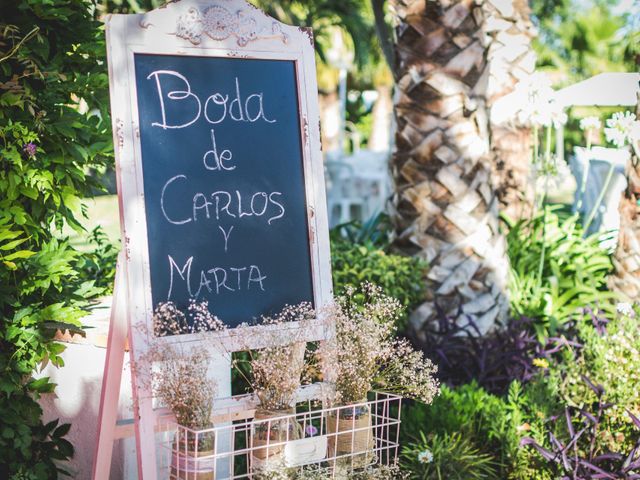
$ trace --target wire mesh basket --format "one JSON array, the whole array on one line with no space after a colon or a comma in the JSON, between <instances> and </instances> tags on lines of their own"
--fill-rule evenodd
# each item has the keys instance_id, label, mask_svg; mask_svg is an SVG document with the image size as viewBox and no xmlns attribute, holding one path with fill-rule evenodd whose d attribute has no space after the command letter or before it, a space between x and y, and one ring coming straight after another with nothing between
<instances>
[{"instance_id":1,"label":"wire mesh basket","mask_svg":"<svg viewBox=\"0 0 640 480\"><path fill-rule=\"evenodd\" d=\"M377 465L396 465L399 447L401 397L374 391L368 400L339 407L324 407L320 401L311 400L298 404L295 409L284 411L266 411L258 409L215 416L215 425L207 429L195 430L174 423L167 426L169 433L162 443L161 467L165 478L176 480L286 479L311 478L310 473L317 474L312 478L345 478L351 472Z\"/></svg>"}]
</instances>

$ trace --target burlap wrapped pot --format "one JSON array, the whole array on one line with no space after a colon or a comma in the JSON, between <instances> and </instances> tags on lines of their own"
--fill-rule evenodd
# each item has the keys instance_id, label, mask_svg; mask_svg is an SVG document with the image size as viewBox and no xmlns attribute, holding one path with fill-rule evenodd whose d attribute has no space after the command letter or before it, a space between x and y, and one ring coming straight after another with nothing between
<instances>
[{"instance_id":1,"label":"burlap wrapped pot","mask_svg":"<svg viewBox=\"0 0 640 480\"><path fill-rule=\"evenodd\" d=\"M331 411L327 416L328 452L328 457L338 457L336 461L338 465L354 468L361 468L373 462L374 458L375 439L370 410L364 399L362 405L341 407L340 409Z\"/></svg>"}]
</instances>

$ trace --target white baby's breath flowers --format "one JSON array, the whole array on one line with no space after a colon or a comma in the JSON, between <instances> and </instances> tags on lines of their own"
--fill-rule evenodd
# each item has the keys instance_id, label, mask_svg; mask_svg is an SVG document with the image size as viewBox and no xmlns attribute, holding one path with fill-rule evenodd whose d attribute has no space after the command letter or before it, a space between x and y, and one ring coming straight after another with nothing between
<instances>
[{"instance_id":1,"label":"white baby's breath flowers","mask_svg":"<svg viewBox=\"0 0 640 480\"><path fill-rule=\"evenodd\" d=\"M158 337L214 331L219 331L226 328L222 321L209 311L208 301L196 302L193 298L189 302L186 313L182 311L172 302L164 302L157 305L153 315L154 333Z\"/></svg>"},{"instance_id":2,"label":"white baby's breath flowers","mask_svg":"<svg viewBox=\"0 0 640 480\"><path fill-rule=\"evenodd\" d=\"M588 116L581 119L579 123L580 130L595 130L601 128L601 123L600 119L596 116Z\"/></svg>"},{"instance_id":3,"label":"white baby's breath flowers","mask_svg":"<svg viewBox=\"0 0 640 480\"><path fill-rule=\"evenodd\" d=\"M216 383L208 378L210 355L206 339L188 346L182 343L169 343L162 337L185 334L204 334L205 332L222 330L226 327L218 318L209 311L207 302L198 302L191 300L185 313L172 302L165 302L157 305L153 315L153 330L145 325L136 326L148 340L147 349L138 359L133 366L139 379L163 405L171 410L180 425L191 428L200 428L209 426L210 416L217 387Z\"/></svg>"},{"instance_id":4,"label":"white baby's breath flowers","mask_svg":"<svg viewBox=\"0 0 640 480\"><path fill-rule=\"evenodd\" d=\"M330 468L315 466L309 466L304 468L292 477L288 477L292 480L325 480L331 478L339 478L342 480L408 480L410 473L403 471L396 465L382 465L376 464L370 465L361 470L346 472L347 471L335 472Z\"/></svg>"},{"instance_id":5,"label":"white baby's breath flowers","mask_svg":"<svg viewBox=\"0 0 640 480\"><path fill-rule=\"evenodd\" d=\"M613 114L611 118L607 119L606 123L605 134L607 140L619 148L623 147L628 143L636 142L640 140L640 121L636 120L635 114L627 111L623 112L617 112Z\"/></svg>"},{"instance_id":6,"label":"white baby's breath flowers","mask_svg":"<svg viewBox=\"0 0 640 480\"><path fill-rule=\"evenodd\" d=\"M155 340L149 345L147 350L138 360L134 366L136 373L142 384L150 388L156 398L174 414L178 424L191 428L201 428L208 427L214 398L217 390L217 384L208 378L208 372L210 356L205 344L189 347L179 343L175 344Z\"/></svg>"},{"instance_id":7,"label":"white baby's breath flowers","mask_svg":"<svg viewBox=\"0 0 640 480\"><path fill-rule=\"evenodd\" d=\"M260 402L260 406L266 410L276 411L290 408L295 402L295 395L302 382L305 371L304 355L306 348L304 337L305 330L304 325L315 318L315 313L309 303L302 303L295 306L287 306L278 314L271 317L263 318L261 324L266 327L270 326L277 327L261 333L266 340L267 347L259 350L251 350L247 347L251 372L245 379L249 383ZM293 330L289 330L285 327L292 322L301 322L303 327ZM238 367L239 361L235 360L233 365ZM237 369L242 375L243 369Z\"/></svg>"},{"instance_id":8,"label":"white baby's breath flowers","mask_svg":"<svg viewBox=\"0 0 640 480\"><path fill-rule=\"evenodd\" d=\"M419 463L426 464L431 463L433 460L433 454L429 449L425 449L418 454L417 459Z\"/></svg>"},{"instance_id":9,"label":"white baby's breath flowers","mask_svg":"<svg viewBox=\"0 0 640 480\"><path fill-rule=\"evenodd\" d=\"M324 342L319 346L317 354L327 381L335 384L335 404L346 404L360 401L366 398L367 393L375 386L389 392L406 396L430 403L438 391L439 385L434 376L437 369L421 352L414 351L406 341L395 339L395 323L402 309L398 301L384 294L380 288L369 284L364 284L360 291L366 300L364 305L356 301L356 290L351 288L326 310L326 317L333 321L337 334L333 341Z\"/></svg>"}]
</instances>

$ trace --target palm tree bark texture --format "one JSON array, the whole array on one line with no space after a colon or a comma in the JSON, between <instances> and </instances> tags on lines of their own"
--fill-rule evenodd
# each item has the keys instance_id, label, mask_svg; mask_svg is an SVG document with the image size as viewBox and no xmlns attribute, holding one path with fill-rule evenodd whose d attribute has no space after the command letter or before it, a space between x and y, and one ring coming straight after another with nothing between
<instances>
[{"instance_id":1,"label":"palm tree bark texture","mask_svg":"<svg viewBox=\"0 0 640 480\"><path fill-rule=\"evenodd\" d=\"M499 228L499 202L492 176L492 171L486 98L491 65L487 58L492 37L485 30L486 6L471 0L396 0L393 5L397 21L395 114L397 126L395 151L390 163L396 189L392 201L396 248L406 253L424 258L430 265L426 280L427 300L410 316L413 333L420 341L422 328L442 314L460 319L467 316L473 319L483 333L507 319L508 314L506 242Z\"/></svg>"},{"instance_id":2,"label":"palm tree bark texture","mask_svg":"<svg viewBox=\"0 0 640 480\"><path fill-rule=\"evenodd\" d=\"M487 1L482 3L484 18L483 30L488 36L488 83L486 91L486 97L490 121L490 140L493 170L501 212L513 220L531 217L534 201L534 183L530 169L532 157L532 140L530 128L519 123L517 118L503 118L495 111L494 106L498 100L513 91L518 82L528 80L535 70L536 56L531 43L537 33L530 19L530 9L526 0L507 0L493 2Z\"/></svg>"}]
</instances>

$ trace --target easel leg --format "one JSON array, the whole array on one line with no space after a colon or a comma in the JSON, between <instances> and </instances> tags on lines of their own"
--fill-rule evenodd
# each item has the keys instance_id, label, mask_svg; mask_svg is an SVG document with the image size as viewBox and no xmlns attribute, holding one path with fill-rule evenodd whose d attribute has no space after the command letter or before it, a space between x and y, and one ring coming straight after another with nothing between
<instances>
[{"instance_id":1,"label":"easel leg","mask_svg":"<svg viewBox=\"0 0 640 480\"><path fill-rule=\"evenodd\" d=\"M116 269L116 274L109 330L98 420L98 436L94 458L92 480L105 480L109 479L118 410L118 405L124 358L127 335L127 326L126 291L124 277L124 264L120 253Z\"/></svg>"},{"instance_id":2,"label":"easel leg","mask_svg":"<svg viewBox=\"0 0 640 480\"><path fill-rule=\"evenodd\" d=\"M212 355L212 360L209 371L210 379L216 382L218 389L216 397L231 397L231 360L228 354ZM218 453L223 452L231 452L233 448L230 430L226 429L221 432L216 439L216 448ZM217 461L215 478L226 479L231 477L231 458L222 458ZM230 425L225 423L219 426L225 426Z\"/></svg>"},{"instance_id":3,"label":"easel leg","mask_svg":"<svg viewBox=\"0 0 640 480\"><path fill-rule=\"evenodd\" d=\"M136 377L136 373L134 368L132 368L132 379L133 407L135 430L136 446L138 470L138 480L158 480L156 459L155 436L156 417L153 408L153 401L151 392L142 385ZM133 348L133 343L130 349L130 353L131 365L135 364ZM129 338L133 338L132 326L129 324Z\"/></svg>"}]
</instances>

